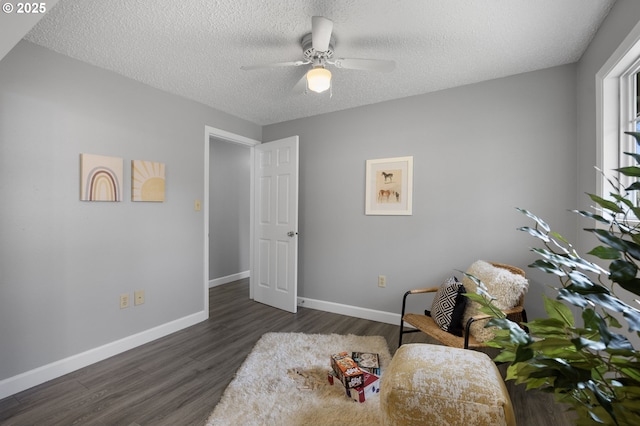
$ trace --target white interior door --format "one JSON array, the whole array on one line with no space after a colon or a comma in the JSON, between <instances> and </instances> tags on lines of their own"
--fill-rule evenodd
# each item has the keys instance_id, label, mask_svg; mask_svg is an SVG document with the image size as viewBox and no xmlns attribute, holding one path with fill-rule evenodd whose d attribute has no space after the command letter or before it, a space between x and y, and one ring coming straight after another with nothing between
<instances>
[{"instance_id":1,"label":"white interior door","mask_svg":"<svg viewBox=\"0 0 640 426\"><path fill-rule=\"evenodd\" d=\"M254 300L293 313L297 312L297 270L298 248L298 136L291 137L255 146L254 165L255 210L254 219L254 252L251 276Z\"/></svg>"}]
</instances>

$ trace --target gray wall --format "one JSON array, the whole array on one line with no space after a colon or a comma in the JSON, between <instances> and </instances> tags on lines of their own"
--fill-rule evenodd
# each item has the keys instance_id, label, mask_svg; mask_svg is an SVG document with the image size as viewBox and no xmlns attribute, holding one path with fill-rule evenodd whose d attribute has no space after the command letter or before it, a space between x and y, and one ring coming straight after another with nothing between
<instances>
[{"instance_id":1,"label":"gray wall","mask_svg":"<svg viewBox=\"0 0 640 426\"><path fill-rule=\"evenodd\" d=\"M212 138L210 146L210 194L209 205L210 229L209 280L248 271L250 267L249 263L250 243L250 180L251 166L250 147L223 141Z\"/></svg>"},{"instance_id":2,"label":"gray wall","mask_svg":"<svg viewBox=\"0 0 640 426\"><path fill-rule=\"evenodd\" d=\"M476 259L504 262L525 268L534 258L528 249L535 241L515 228L530 223L514 209L521 206L548 218L554 228L568 238L575 237L575 218L564 212L576 204L576 119L575 66L568 65L370 106L267 126L263 129L263 142L295 134L300 135L300 249L299 296L390 312L400 312L401 295L408 289L439 284L448 276L466 268ZM364 216L365 160L397 156L414 156L414 204L412 216ZM532 287L525 306L533 316L542 315L541 294L549 280L531 272ZM387 288L377 288L378 274L387 275Z\"/></svg>"},{"instance_id":3,"label":"gray wall","mask_svg":"<svg viewBox=\"0 0 640 426\"><path fill-rule=\"evenodd\" d=\"M22 41L0 63L0 357L0 380L202 311L204 306L204 211L194 212L194 199L204 200L204 127L208 125L255 139L260 139L261 127L196 103L156 90L112 73L71 59ZM125 158L124 199L121 203L79 202L79 153L91 153ZM130 198L130 162L133 158L166 163L167 190L165 203L131 203ZM142 306L119 310L119 294L144 288L147 302Z\"/></svg>"}]
</instances>

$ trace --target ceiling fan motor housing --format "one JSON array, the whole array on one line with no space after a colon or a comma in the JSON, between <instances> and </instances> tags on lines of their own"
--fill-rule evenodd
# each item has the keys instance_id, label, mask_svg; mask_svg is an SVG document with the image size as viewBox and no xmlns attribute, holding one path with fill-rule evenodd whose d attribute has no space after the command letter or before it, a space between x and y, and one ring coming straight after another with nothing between
<instances>
[{"instance_id":1,"label":"ceiling fan motor housing","mask_svg":"<svg viewBox=\"0 0 640 426\"><path fill-rule=\"evenodd\" d=\"M303 52L304 58L312 62L322 59L328 59L332 57L334 53L335 40L333 36L331 37L328 50L324 52L320 52L315 50L312 45L312 34L310 33L304 36L301 41Z\"/></svg>"}]
</instances>

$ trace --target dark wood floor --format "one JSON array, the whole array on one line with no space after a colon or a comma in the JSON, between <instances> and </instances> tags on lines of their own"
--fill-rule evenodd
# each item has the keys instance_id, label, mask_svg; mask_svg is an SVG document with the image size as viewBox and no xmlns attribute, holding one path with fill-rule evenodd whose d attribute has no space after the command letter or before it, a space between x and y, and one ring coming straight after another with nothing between
<instances>
[{"instance_id":1,"label":"dark wood floor","mask_svg":"<svg viewBox=\"0 0 640 426\"><path fill-rule=\"evenodd\" d=\"M330 333L385 336L392 354L397 350L398 326L302 308L294 315L251 301L248 297L248 279L210 289L210 319L202 323L4 399L0 401L0 425L122 425L126 426L165 425L203 425L236 371L262 334L272 331L285 332ZM524 391L522 387L507 383L520 426L559 426L573 424L570 416L547 395ZM405 342L428 342L427 338L418 332L405 338Z\"/></svg>"}]
</instances>

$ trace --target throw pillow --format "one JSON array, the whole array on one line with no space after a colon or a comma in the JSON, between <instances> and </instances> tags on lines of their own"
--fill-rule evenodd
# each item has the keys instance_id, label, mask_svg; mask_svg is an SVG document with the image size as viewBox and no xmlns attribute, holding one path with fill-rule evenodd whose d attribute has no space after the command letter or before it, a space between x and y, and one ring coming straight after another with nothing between
<instances>
[{"instance_id":1,"label":"throw pillow","mask_svg":"<svg viewBox=\"0 0 640 426\"><path fill-rule=\"evenodd\" d=\"M451 277L445 281L441 287L437 291L432 304L430 314L438 326L443 330L458 336L462 336L463 329L462 324L462 319L467 301L467 298L462 295L466 292L464 286L458 281L456 277Z\"/></svg>"},{"instance_id":2,"label":"throw pillow","mask_svg":"<svg viewBox=\"0 0 640 426\"><path fill-rule=\"evenodd\" d=\"M494 266L486 261L478 260L471 265L466 273L479 279L486 287L489 294L496 299L493 302L497 308L504 310L512 308L516 306L522 294L528 290L528 280L523 276L512 272L506 269ZM486 324L489 320L482 320L473 322L470 328L470 333L480 342L491 340L494 336L493 327L485 328ZM481 313L480 309L482 305L469 300L463 316L464 325L472 317ZM465 275L463 279L463 283L468 293L477 293L477 287L476 283Z\"/></svg>"}]
</instances>

